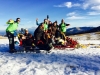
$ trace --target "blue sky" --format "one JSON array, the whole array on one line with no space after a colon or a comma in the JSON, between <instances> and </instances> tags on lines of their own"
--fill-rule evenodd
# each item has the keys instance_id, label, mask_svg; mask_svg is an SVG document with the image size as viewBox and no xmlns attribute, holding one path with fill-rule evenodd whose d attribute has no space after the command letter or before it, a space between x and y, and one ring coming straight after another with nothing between
<instances>
[{"instance_id":1,"label":"blue sky","mask_svg":"<svg viewBox=\"0 0 100 75\"><path fill-rule=\"evenodd\" d=\"M23 27L24 28L29 28L34 27L34 28L38 26L35 23L36 18L40 19L39 20L39 22L43 22L43 19L46 18L46 15L49 15L51 21L54 22L56 20L57 20L59 24L61 21L61 19L64 19L66 23L69 23L70 24L69 28L74 27L91 26L99 26L100 24L100 0L0 0L0 27L1 25L0 30L5 30L7 26L6 23L9 19L14 19L14 20L18 17L22 18L21 19L21 21L19 25L19 28Z\"/></svg>"}]
</instances>

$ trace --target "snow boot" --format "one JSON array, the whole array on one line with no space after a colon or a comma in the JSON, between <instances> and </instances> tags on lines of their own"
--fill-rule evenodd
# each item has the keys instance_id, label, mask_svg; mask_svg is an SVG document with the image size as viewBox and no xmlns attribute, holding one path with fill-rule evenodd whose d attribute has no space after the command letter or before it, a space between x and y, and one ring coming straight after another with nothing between
<instances>
[{"instance_id":1,"label":"snow boot","mask_svg":"<svg viewBox=\"0 0 100 75\"><path fill-rule=\"evenodd\" d=\"M13 53L17 52L16 49L13 49L9 51L9 53Z\"/></svg>"}]
</instances>

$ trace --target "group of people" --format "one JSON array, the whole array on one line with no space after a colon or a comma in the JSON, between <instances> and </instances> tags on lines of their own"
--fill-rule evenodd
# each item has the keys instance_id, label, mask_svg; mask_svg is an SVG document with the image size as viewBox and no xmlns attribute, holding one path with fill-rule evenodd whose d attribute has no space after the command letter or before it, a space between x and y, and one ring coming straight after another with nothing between
<instances>
[{"instance_id":1,"label":"group of people","mask_svg":"<svg viewBox=\"0 0 100 75\"><path fill-rule=\"evenodd\" d=\"M60 40L57 38L60 38L64 40L65 42L66 40L66 36L65 38L66 34L66 26L69 26L71 24L66 24L63 19L62 19L60 24L58 25L57 21L53 22L52 22L48 19L48 15L47 17L47 19L44 19L44 22L39 23L37 18L36 20L36 25L38 25L38 26L34 32L34 35L30 34L26 28L24 36L22 36L23 41L24 40L27 39L26 36L28 37L28 40L30 40L30 37L36 41L44 40L43 41L43 42L48 43L52 42L53 44L58 43L53 40L55 39ZM7 21L8 27L6 29L7 36L9 40L9 49L11 53L16 51L14 43L14 31L17 30L18 26L18 25L20 22L20 18L17 18L16 21L15 21L11 19Z\"/></svg>"},{"instance_id":2,"label":"group of people","mask_svg":"<svg viewBox=\"0 0 100 75\"><path fill-rule=\"evenodd\" d=\"M41 40L43 36L47 35L48 36L49 34L49 37L55 39L53 38L57 39L61 38L62 39L65 41L66 41L66 36L65 38L66 34L66 26L69 26L71 24L66 24L62 18L60 25L59 23L59 26L57 21L53 22L49 21L51 20L45 19L44 18L44 22L40 23L38 23L38 19L36 19L36 23L38 26L34 33L34 36L36 40ZM47 40L46 39L46 41L47 41Z\"/></svg>"}]
</instances>

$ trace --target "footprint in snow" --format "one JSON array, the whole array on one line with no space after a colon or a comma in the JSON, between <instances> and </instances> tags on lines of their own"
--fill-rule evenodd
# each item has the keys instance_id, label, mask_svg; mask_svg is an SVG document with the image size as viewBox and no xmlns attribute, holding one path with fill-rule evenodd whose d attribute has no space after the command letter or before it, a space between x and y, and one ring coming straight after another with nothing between
<instances>
[{"instance_id":1,"label":"footprint in snow","mask_svg":"<svg viewBox=\"0 0 100 75\"><path fill-rule=\"evenodd\" d=\"M20 73L25 71L27 69L25 68L21 68L23 69L20 69L19 73L20 71Z\"/></svg>"},{"instance_id":2,"label":"footprint in snow","mask_svg":"<svg viewBox=\"0 0 100 75\"><path fill-rule=\"evenodd\" d=\"M31 60L27 61L26 62L27 65L31 63Z\"/></svg>"}]
</instances>

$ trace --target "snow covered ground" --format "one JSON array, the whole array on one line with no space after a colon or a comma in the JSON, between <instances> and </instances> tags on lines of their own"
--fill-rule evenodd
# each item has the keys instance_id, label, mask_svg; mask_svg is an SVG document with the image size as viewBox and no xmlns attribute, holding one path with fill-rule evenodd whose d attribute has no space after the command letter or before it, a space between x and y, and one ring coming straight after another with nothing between
<instances>
[{"instance_id":1,"label":"snow covered ground","mask_svg":"<svg viewBox=\"0 0 100 75\"><path fill-rule=\"evenodd\" d=\"M78 40L100 40L100 32L98 33L94 32L96 33L88 33L84 34L72 35L72 38Z\"/></svg>"},{"instance_id":2,"label":"snow covered ground","mask_svg":"<svg viewBox=\"0 0 100 75\"><path fill-rule=\"evenodd\" d=\"M81 49L81 48L73 50L52 50L52 52L48 54L42 53L23 53L11 54L7 52L8 50L8 40L6 39L0 39L0 75L100 75L100 48L91 48ZM90 43L99 44L100 42L100 40L78 40L79 42L84 44L84 43L86 44Z\"/></svg>"}]
</instances>

